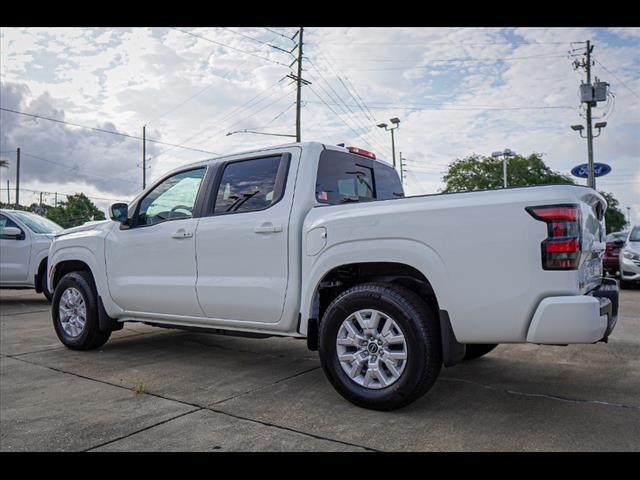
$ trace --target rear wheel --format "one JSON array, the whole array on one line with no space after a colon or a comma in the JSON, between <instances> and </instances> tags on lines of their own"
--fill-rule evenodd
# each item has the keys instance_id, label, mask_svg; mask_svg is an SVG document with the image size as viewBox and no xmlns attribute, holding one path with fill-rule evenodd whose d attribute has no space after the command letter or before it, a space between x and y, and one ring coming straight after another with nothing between
<instances>
[{"instance_id":1,"label":"rear wheel","mask_svg":"<svg viewBox=\"0 0 640 480\"><path fill-rule=\"evenodd\" d=\"M87 350L98 348L104 344L110 337L111 331L101 331L99 327L97 294L93 279L90 273L85 271L67 273L57 284L53 297L52 310L53 323L56 333L61 342L70 349Z\"/></svg>"},{"instance_id":2,"label":"rear wheel","mask_svg":"<svg viewBox=\"0 0 640 480\"><path fill-rule=\"evenodd\" d=\"M496 348L498 344L466 344L466 352L464 358L465 361L475 359L487 354Z\"/></svg>"},{"instance_id":3,"label":"rear wheel","mask_svg":"<svg viewBox=\"0 0 640 480\"><path fill-rule=\"evenodd\" d=\"M353 287L340 294L327 308L320 323L319 352L323 368L330 382L342 396L356 405L377 410L393 410L407 405L427 392L438 377L442 364L442 355L439 323L433 312L415 293L401 286L371 283Z\"/></svg>"}]
</instances>

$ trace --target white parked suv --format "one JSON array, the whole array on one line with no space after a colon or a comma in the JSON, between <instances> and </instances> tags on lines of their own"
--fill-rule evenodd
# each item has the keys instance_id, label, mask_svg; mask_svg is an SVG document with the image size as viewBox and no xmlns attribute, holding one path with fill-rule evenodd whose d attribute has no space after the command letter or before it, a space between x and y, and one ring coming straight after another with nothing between
<instances>
[{"instance_id":1,"label":"white parked suv","mask_svg":"<svg viewBox=\"0 0 640 480\"><path fill-rule=\"evenodd\" d=\"M344 398L367 408L389 410L407 405L431 388L442 367L485 354L500 343L568 344L606 341L617 320L618 294L616 282L602 278L605 199L591 188L563 185L405 197L397 172L364 150L311 143L299 143L226 156L182 167L163 176L129 204L113 204L109 221L77 228L56 237L50 249L49 286L55 290L51 313L58 338L71 349L96 349L127 321L228 334L306 338L309 349L318 351L327 378Z\"/></svg>"},{"instance_id":2,"label":"white parked suv","mask_svg":"<svg viewBox=\"0 0 640 480\"><path fill-rule=\"evenodd\" d=\"M47 287L47 259L50 245L56 232L62 231L62 227L43 217L27 211L0 209L0 288L22 289L27 288L35 288L37 292L41 292L51 301L51 295Z\"/></svg>"},{"instance_id":3,"label":"white parked suv","mask_svg":"<svg viewBox=\"0 0 640 480\"><path fill-rule=\"evenodd\" d=\"M624 245L620 251L619 259L620 265L619 269L622 288L625 288L632 283L640 284L640 225L636 225L631 229Z\"/></svg>"}]
</instances>

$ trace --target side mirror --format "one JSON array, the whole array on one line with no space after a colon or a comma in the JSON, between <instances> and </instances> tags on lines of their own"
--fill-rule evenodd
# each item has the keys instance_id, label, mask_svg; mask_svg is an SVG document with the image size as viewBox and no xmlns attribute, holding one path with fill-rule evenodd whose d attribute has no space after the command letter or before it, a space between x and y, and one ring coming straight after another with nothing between
<instances>
[{"instance_id":1,"label":"side mirror","mask_svg":"<svg viewBox=\"0 0 640 480\"><path fill-rule=\"evenodd\" d=\"M126 223L128 220L128 205L125 203L115 203L110 206L110 218L115 221L122 223Z\"/></svg>"},{"instance_id":2,"label":"side mirror","mask_svg":"<svg viewBox=\"0 0 640 480\"><path fill-rule=\"evenodd\" d=\"M16 239L20 238L22 236L22 232L19 228L15 227L4 227L0 232L1 235L7 237L12 237Z\"/></svg>"}]
</instances>

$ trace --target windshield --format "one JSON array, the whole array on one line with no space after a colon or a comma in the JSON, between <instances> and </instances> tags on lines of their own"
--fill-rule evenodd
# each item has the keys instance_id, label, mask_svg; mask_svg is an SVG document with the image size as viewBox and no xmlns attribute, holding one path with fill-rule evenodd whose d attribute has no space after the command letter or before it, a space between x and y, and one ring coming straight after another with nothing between
<instances>
[{"instance_id":1,"label":"windshield","mask_svg":"<svg viewBox=\"0 0 640 480\"><path fill-rule=\"evenodd\" d=\"M633 228L629 237L629 241L634 242L640 242L640 226L637 226Z\"/></svg>"},{"instance_id":2,"label":"windshield","mask_svg":"<svg viewBox=\"0 0 640 480\"><path fill-rule=\"evenodd\" d=\"M54 222L38 215L27 212L13 212L14 215L32 231L35 233L41 234L54 233L63 230L63 228Z\"/></svg>"}]
</instances>

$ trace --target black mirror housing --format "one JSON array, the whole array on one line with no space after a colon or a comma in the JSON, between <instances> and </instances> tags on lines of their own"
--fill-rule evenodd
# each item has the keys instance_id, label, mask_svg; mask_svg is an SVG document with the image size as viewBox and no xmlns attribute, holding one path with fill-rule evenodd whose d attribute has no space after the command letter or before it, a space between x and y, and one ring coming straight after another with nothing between
<instances>
[{"instance_id":1,"label":"black mirror housing","mask_svg":"<svg viewBox=\"0 0 640 480\"><path fill-rule=\"evenodd\" d=\"M125 203L115 203L110 206L110 218L115 221L125 224L128 222L128 205Z\"/></svg>"}]
</instances>

